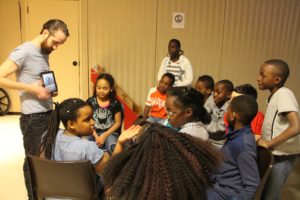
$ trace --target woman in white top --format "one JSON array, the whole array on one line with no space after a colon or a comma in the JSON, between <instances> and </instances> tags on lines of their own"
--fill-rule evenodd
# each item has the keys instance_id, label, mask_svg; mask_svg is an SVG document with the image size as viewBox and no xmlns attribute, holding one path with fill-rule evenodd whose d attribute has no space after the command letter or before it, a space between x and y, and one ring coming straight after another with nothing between
<instances>
[{"instance_id":1,"label":"woman in white top","mask_svg":"<svg viewBox=\"0 0 300 200\"><path fill-rule=\"evenodd\" d=\"M181 45L179 40L175 39L171 39L169 42L168 49L168 53L167 57L164 58L161 64L158 74L158 80L160 80L162 75L167 72L172 73L175 77L176 82L175 80L174 86L190 86L193 80L193 72L192 67L189 60L184 56L183 57L184 52L185 51L181 50Z\"/></svg>"}]
</instances>

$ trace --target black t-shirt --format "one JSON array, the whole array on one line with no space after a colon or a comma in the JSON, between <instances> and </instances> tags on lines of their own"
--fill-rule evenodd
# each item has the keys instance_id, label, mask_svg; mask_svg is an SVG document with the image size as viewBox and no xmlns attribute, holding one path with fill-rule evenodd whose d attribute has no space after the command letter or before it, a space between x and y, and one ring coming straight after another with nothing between
<instances>
[{"instance_id":1,"label":"black t-shirt","mask_svg":"<svg viewBox=\"0 0 300 200\"><path fill-rule=\"evenodd\" d=\"M114 118L116 113L121 112L121 116L123 111L121 103L116 99L112 99L107 107L100 107L97 101L97 98L95 97L90 97L87 101L88 104L92 107L93 111L93 118L95 122L94 126L98 134L106 131L111 127L112 127L115 122L115 120ZM121 127L118 129L118 133L120 133Z\"/></svg>"}]
</instances>

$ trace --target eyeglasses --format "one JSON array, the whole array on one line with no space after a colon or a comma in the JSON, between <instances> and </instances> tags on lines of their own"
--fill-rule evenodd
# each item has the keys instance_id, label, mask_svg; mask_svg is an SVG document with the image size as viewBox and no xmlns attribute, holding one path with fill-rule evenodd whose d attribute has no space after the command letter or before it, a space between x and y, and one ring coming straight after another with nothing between
<instances>
[{"instance_id":1,"label":"eyeglasses","mask_svg":"<svg viewBox=\"0 0 300 200\"><path fill-rule=\"evenodd\" d=\"M185 112L186 109L185 109L178 111L175 112L171 111L166 110L168 111L166 111L167 113L168 118L172 118L173 116L177 114L178 115L184 112Z\"/></svg>"},{"instance_id":2,"label":"eyeglasses","mask_svg":"<svg viewBox=\"0 0 300 200\"><path fill-rule=\"evenodd\" d=\"M172 112L167 110L167 112L166 110L168 118L172 118L174 114L178 113L176 112Z\"/></svg>"}]
</instances>

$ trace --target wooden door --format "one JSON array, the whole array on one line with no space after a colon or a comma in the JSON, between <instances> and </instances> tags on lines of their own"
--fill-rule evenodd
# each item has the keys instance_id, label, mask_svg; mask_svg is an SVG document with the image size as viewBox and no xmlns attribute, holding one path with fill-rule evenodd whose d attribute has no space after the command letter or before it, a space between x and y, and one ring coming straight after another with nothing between
<instances>
[{"instance_id":1,"label":"wooden door","mask_svg":"<svg viewBox=\"0 0 300 200\"><path fill-rule=\"evenodd\" d=\"M79 58L79 0L28 0L27 10L28 38L30 40L37 36L40 32L43 24L50 19L60 19L66 23L68 27L70 34L66 42L62 45L56 50L51 53L49 57L50 69L55 72L56 80L58 85L58 89L59 95L55 97L55 101L61 101L67 98L80 96L80 83L79 79L80 75Z\"/></svg>"}]
</instances>

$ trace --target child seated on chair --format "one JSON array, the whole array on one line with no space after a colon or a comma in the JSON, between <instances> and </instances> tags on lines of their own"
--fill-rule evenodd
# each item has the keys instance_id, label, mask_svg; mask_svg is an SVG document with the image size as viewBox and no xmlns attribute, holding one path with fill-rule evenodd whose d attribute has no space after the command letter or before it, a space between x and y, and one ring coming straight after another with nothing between
<instances>
[{"instance_id":1,"label":"child seated on chair","mask_svg":"<svg viewBox=\"0 0 300 200\"><path fill-rule=\"evenodd\" d=\"M214 86L214 81L212 77L208 75L202 75L204 76L199 76L195 84L195 89L201 93L204 97L204 106L209 114L210 113L211 113L214 107L216 107L213 96Z\"/></svg>"},{"instance_id":2,"label":"child seated on chair","mask_svg":"<svg viewBox=\"0 0 300 200\"><path fill-rule=\"evenodd\" d=\"M211 115L212 120L211 120L210 124L207 125L206 128L209 134L209 137L213 143L216 143L218 147L219 146L223 144L224 137L226 128L225 125L223 118L229 104L231 98L231 94L234 88L233 84L231 81L227 80L220 80L215 84L213 97L214 97L215 106L212 110Z\"/></svg>"},{"instance_id":3,"label":"child seated on chair","mask_svg":"<svg viewBox=\"0 0 300 200\"><path fill-rule=\"evenodd\" d=\"M260 181L259 173L256 160L256 145L254 137L252 133L250 125L252 120L257 114L258 106L254 98L244 95L233 98L227 110L227 119L230 131L226 136L226 140L221 150L226 158L216 174L212 176L213 185L214 186L207 190L208 200L233 199L247 199L251 200L254 196Z\"/></svg>"},{"instance_id":4,"label":"child seated on chair","mask_svg":"<svg viewBox=\"0 0 300 200\"><path fill-rule=\"evenodd\" d=\"M158 86L150 89L148 94L146 103L144 109L143 120L146 120L153 123L157 123L164 124L164 123L167 118L167 113L165 107L166 93L168 89L172 87L175 81L175 77L173 74L169 73L165 73L160 80Z\"/></svg>"},{"instance_id":5,"label":"child seated on chair","mask_svg":"<svg viewBox=\"0 0 300 200\"><path fill-rule=\"evenodd\" d=\"M106 151L111 155L114 150L117 140L121 131L122 119L122 106L116 97L116 91L114 87L115 83L114 79L111 74L105 73L101 73L97 78L95 85L94 91L94 95L87 100L87 102L93 110L93 118L95 122L94 126L95 130L92 137L91 135L88 140L96 141L99 147Z\"/></svg>"},{"instance_id":6,"label":"child seated on chair","mask_svg":"<svg viewBox=\"0 0 300 200\"><path fill-rule=\"evenodd\" d=\"M96 173L101 173L109 158L109 154L98 148L97 144L93 141L89 141L81 137L91 135L94 130L94 121L92 115L92 109L89 104L78 98L71 98L63 101L61 104L57 104L55 110L51 113L49 126L47 131L43 137L40 150L40 156L49 159L60 161L90 160L94 166ZM121 134L118 139L116 145L113 155L117 154L123 150L123 145L132 138L137 135L140 128L140 126L132 126ZM59 128L60 121L62 122L65 128L64 130Z\"/></svg>"}]
</instances>

